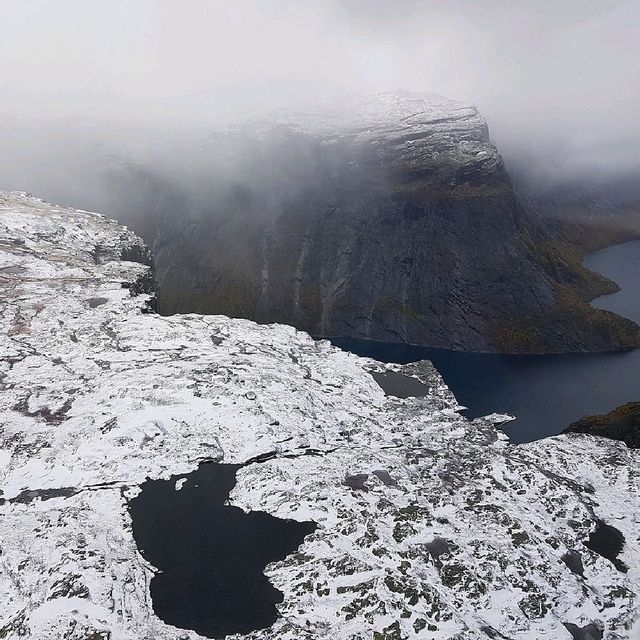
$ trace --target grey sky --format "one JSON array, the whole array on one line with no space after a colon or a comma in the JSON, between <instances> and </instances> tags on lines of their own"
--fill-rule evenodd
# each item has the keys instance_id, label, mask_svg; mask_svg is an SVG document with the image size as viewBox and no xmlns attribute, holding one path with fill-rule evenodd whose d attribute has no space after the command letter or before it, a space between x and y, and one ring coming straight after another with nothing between
<instances>
[{"instance_id":1,"label":"grey sky","mask_svg":"<svg viewBox=\"0 0 640 640\"><path fill-rule=\"evenodd\" d=\"M312 98L334 90L363 91L401 88L439 93L477 103L489 121L498 144L503 143L509 153L532 152L540 158L552 152L558 168L594 167L603 171L640 164L640 1L627 0L213 0L0 0L3 33L0 39L0 112L43 116L64 116L82 113L143 118L180 117L215 119L217 111Z\"/></svg>"}]
</instances>

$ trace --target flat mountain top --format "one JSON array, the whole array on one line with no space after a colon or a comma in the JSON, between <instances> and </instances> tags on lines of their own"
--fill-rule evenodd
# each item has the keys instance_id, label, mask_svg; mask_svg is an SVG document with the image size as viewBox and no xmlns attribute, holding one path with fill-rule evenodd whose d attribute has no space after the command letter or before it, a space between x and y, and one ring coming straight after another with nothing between
<instances>
[{"instance_id":1,"label":"flat mountain top","mask_svg":"<svg viewBox=\"0 0 640 640\"><path fill-rule=\"evenodd\" d=\"M356 357L285 325L262 325L223 316L181 315L162 317L153 313L153 279L147 250L132 232L100 215L58 207L21 193L0 195L1 396L0 463L0 565L0 637L133 640L202 637L165 624L154 613L148 587L155 571L137 551L127 506L146 479L164 479L194 471L203 460L243 464L229 498L241 509L318 524L296 552L268 566L265 575L284 594L274 626L245 635L250 638L457 638L567 638L585 629L608 638L631 638L640 586L637 536L640 495L639 454L620 443L586 436L561 436L516 448L495 427L501 416L468 421L457 413L458 404L430 363L390 367ZM401 399L386 394L370 374L390 371L421 380L425 395ZM615 534L616 550L606 549L602 539Z\"/></svg>"}]
</instances>

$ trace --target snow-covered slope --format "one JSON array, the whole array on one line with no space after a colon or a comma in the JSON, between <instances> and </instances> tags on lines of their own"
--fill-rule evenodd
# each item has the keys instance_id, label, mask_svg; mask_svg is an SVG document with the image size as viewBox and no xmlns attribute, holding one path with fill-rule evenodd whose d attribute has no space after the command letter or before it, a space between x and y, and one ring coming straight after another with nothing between
<instances>
[{"instance_id":1,"label":"snow-covered slope","mask_svg":"<svg viewBox=\"0 0 640 640\"><path fill-rule=\"evenodd\" d=\"M159 316L148 312L152 296L149 257L142 243L128 230L96 214L63 209L22 194L0 195L1 396L0 439L0 638L91 640L196 639L198 634L169 627L154 615L147 587L154 571L137 552L126 505L143 480L192 471L201 460L245 461L261 453L279 452L274 458L242 468L232 495L235 505L319 524L296 554L267 568L268 577L285 594L280 617L271 629L250 635L254 638L454 638L571 639L565 624L605 629L603 638L632 638L640 591L638 454L619 443L582 436L563 436L524 446L511 446L489 418L469 422L457 414L455 399L428 363L403 368L431 386L428 396L403 400L386 397L369 373L383 365L350 355L284 325L264 326L220 316ZM627 540L617 566L585 547L598 518L622 532ZM585 577L574 572L579 553ZM321 455L303 455L312 447Z\"/></svg>"}]
</instances>

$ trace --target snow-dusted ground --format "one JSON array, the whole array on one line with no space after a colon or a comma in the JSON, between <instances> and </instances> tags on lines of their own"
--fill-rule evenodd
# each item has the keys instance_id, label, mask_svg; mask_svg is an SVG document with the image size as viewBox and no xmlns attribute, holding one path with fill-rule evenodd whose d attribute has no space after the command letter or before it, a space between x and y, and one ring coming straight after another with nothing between
<instances>
[{"instance_id":1,"label":"snow-dusted ground","mask_svg":"<svg viewBox=\"0 0 640 640\"><path fill-rule=\"evenodd\" d=\"M605 638L632 638L640 591L638 454L620 443L581 436L563 436L524 446L512 447L487 418L469 422L455 413L456 401L429 364L403 367L432 386L428 397L402 400L386 397L368 372L383 365L351 355L284 325L263 326L219 316L159 316L148 312L149 266L121 258L146 260L146 249L131 232L99 215L60 208L22 194L0 194L0 311L1 315L0 416L0 638L91 640L196 639L198 634L169 627L154 616L147 588L153 571L136 551L126 504L143 480L187 472L205 458L238 462L275 450L283 455L241 469L232 497L237 506L319 523L296 554L268 568L269 579L285 594L280 618L271 629L250 635L254 638L332 638L571 639L563 623L602 626ZM598 518L618 528L627 540L620 558L630 569L625 573L584 546ZM562 559L570 548L581 554L585 578L571 572ZM361 489L346 486L345 475L367 474ZM324 455L302 455L310 446Z\"/></svg>"}]
</instances>

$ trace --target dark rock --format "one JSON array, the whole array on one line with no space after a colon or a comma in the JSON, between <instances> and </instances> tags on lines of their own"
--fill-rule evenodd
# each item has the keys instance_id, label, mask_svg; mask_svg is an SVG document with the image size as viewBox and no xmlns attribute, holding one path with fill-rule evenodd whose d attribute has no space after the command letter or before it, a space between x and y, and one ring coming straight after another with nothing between
<instances>
[{"instance_id":1,"label":"dark rock","mask_svg":"<svg viewBox=\"0 0 640 640\"><path fill-rule=\"evenodd\" d=\"M55 488L35 490L25 490L21 492L13 498L8 501L12 503L20 503L27 504L37 499L45 501L50 499L63 497L62 498L71 497L79 493L79 489L72 487L63 487L61 488Z\"/></svg>"},{"instance_id":2,"label":"dark rock","mask_svg":"<svg viewBox=\"0 0 640 640\"><path fill-rule=\"evenodd\" d=\"M96 298L91 298L87 300L88 303L90 308L95 308L104 304L108 302L108 299L103 297L94 297Z\"/></svg>"},{"instance_id":3,"label":"dark rock","mask_svg":"<svg viewBox=\"0 0 640 640\"><path fill-rule=\"evenodd\" d=\"M367 491L369 490L366 486L366 481L368 478L368 474L362 473L364 474L359 474L349 475L345 476L343 484L355 490Z\"/></svg>"},{"instance_id":4,"label":"dark rock","mask_svg":"<svg viewBox=\"0 0 640 640\"><path fill-rule=\"evenodd\" d=\"M55 582L51 587L48 599L51 600L64 597L67 598L74 597L85 598L89 598L89 591L87 587L83 582L81 576L76 574L70 574Z\"/></svg>"},{"instance_id":5,"label":"dark rock","mask_svg":"<svg viewBox=\"0 0 640 640\"><path fill-rule=\"evenodd\" d=\"M375 470L371 473L387 486L397 486L397 481L385 470Z\"/></svg>"},{"instance_id":6,"label":"dark rock","mask_svg":"<svg viewBox=\"0 0 640 640\"><path fill-rule=\"evenodd\" d=\"M123 261L135 262L152 267L154 267L153 256L150 250L142 241L136 244L127 244L123 249L120 258Z\"/></svg>"},{"instance_id":7,"label":"dark rock","mask_svg":"<svg viewBox=\"0 0 640 640\"><path fill-rule=\"evenodd\" d=\"M573 573L582 577L584 576L584 569L581 557L581 555L577 550L570 549L560 558L565 564Z\"/></svg>"},{"instance_id":8,"label":"dark rock","mask_svg":"<svg viewBox=\"0 0 640 640\"><path fill-rule=\"evenodd\" d=\"M452 549L451 544L446 540L436 536L432 541L425 544L425 545L434 561L434 563L438 568L442 567L442 562L440 561L440 557L450 553Z\"/></svg>"},{"instance_id":9,"label":"dark rock","mask_svg":"<svg viewBox=\"0 0 640 640\"><path fill-rule=\"evenodd\" d=\"M595 435L625 442L629 448L640 448L640 402L632 402L619 407L605 415L587 416L571 424L564 432L569 433L579 433Z\"/></svg>"},{"instance_id":10,"label":"dark rock","mask_svg":"<svg viewBox=\"0 0 640 640\"><path fill-rule=\"evenodd\" d=\"M564 623L564 625L571 634L573 639L574 640L601 640L603 637L603 630L595 624L591 623L583 627L578 627L577 625L570 623Z\"/></svg>"},{"instance_id":11,"label":"dark rock","mask_svg":"<svg viewBox=\"0 0 640 640\"><path fill-rule=\"evenodd\" d=\"M507 636L503 635L492 627L488 626L481 627L481 631L490 638L494 639L505 640L511 640Z\"/></svg>"},{"instance_id":12,"label":"dark rock","mask_svg":"<svg viewBox=\"0 0 640 640\"><path fill-rule=\"evenodd\" d=\"M374 631L373 636L373 640L402 640L403 637L400 629L400 625L398 621L397 621L380 631Z\"/></svg>"}]
</instances>

